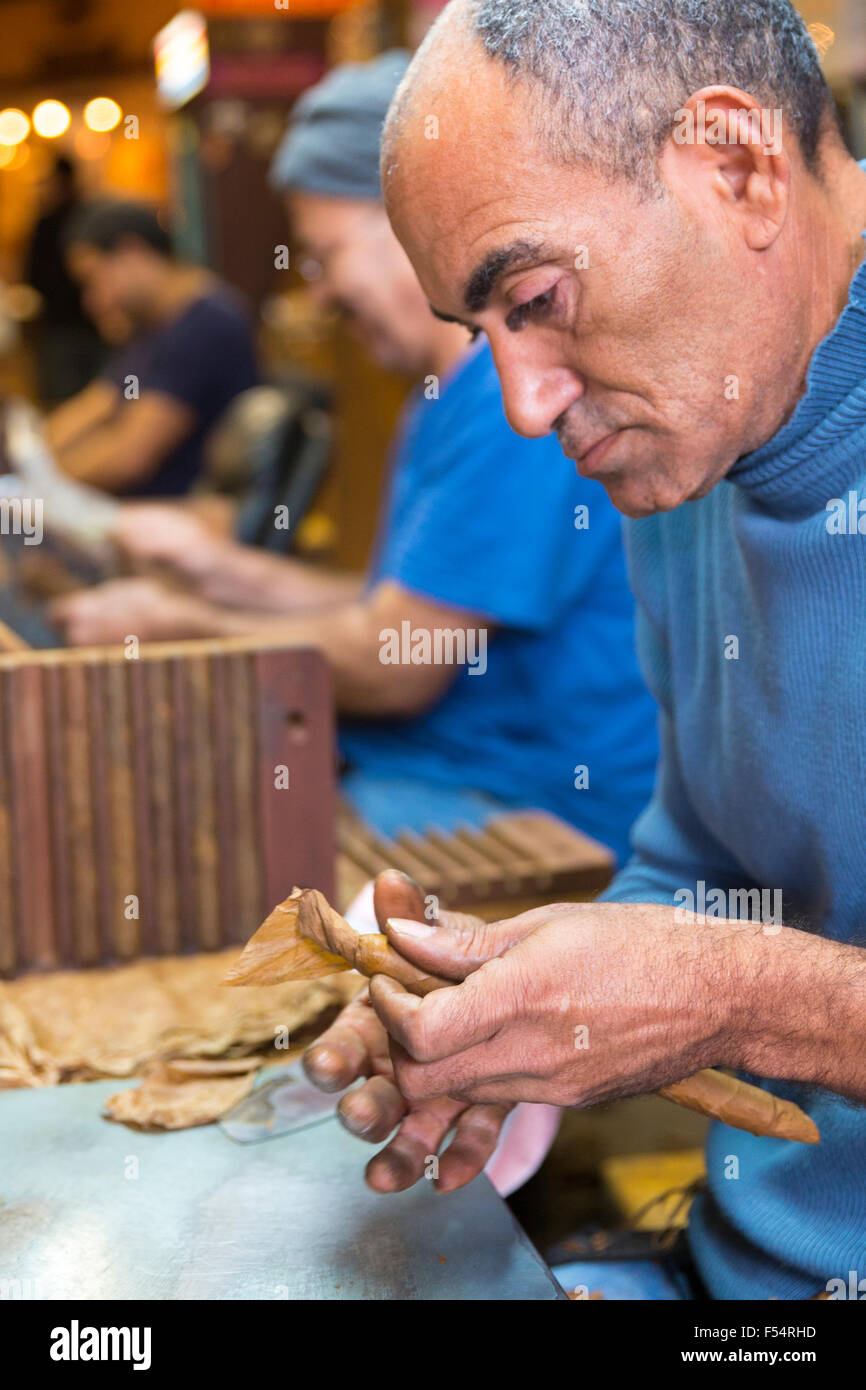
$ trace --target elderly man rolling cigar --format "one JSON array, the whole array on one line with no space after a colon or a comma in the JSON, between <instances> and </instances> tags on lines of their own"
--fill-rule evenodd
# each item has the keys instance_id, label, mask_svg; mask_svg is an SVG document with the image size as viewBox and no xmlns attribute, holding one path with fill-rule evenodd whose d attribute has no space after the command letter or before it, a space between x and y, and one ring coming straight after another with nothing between
<instances>
[{"instance_id":1,"label":"elderly man rolling cigar","mask_svg":"<svg viewBox=\"0 0 866 1390\"><path fill-rule=\"evenodd\" d=\"M499 1125L503 1106L522 1100L579 1106L664 1086L705 1065L727 1066L773 1082L771 1089L798 1101L820 1128L820 1145L795 1145L712 1126L707 1149L708 1192L692 1208L689 1242L703 1282L714 1298L802 1298L866 1273L866 882L861 844L866 808L866 686L861 616L866 608L866 172L847 154L814 45L789 0L753 0L730 9L674 0L454 0L434 27L397 94L384 134L383 168L387 210L437 315L487 334L512 426L530 437L554 431L583 476L599 479L627 517L644 671L660 703L663 746L654 799L635 829L635 854L598 905L552 908L544 920L444 932L429 922L389 926L391 943L423 970L464 982L420 999L384 976L371 982L372 1008L388 1030L397 1086L410 1123L444 1096ZM366 1055L383 1052L383 1036L367 1027Z\"/></svg>"}]
</instances>

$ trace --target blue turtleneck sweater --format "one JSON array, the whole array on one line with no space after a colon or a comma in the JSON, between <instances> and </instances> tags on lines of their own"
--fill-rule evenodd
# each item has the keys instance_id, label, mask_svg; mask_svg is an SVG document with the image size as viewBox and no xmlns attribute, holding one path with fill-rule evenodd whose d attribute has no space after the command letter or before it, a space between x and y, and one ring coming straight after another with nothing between
<instances>
[{"instance_id":1,"label":"blue turtleneck sweater","mask_svg":"<svg viewBox=\"0 0 866 1390\"><path fill-rule=\"evenodd\" d=\"M848 305L811 360L806 393L788 423L756 452L742 458L707 498L629 525L629 562L639 605L639 646L645 676L660 705L663 748L654 798L634 828L634 856L605 895L610 900L690 903L677 890L704 891L755 887L782 890L786 923L807 924L832 939L866 946L866 261L853 278ZM866 1110L827 1092L774 1080L770 1088L799 1102L821 1129L819 1147L755 1137L716 1123L707 1140L708 1193L695 1203L689 1227L693 1254L712 1296L721 1299L809 1298L831 1279L866 1279ZM798 999L785 1003L796 1019Z\"/></svg>"}]
</instances>

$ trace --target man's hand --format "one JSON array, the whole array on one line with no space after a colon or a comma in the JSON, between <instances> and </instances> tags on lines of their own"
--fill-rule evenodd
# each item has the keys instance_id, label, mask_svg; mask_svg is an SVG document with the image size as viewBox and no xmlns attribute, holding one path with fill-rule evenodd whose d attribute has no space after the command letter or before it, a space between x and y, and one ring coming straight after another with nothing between
<instances>
[{"instance_id":1,"label":"man's hand","mask_svg":"<svg viewBox=\"0 0 866 1390\"><path fill-rule=\"evenodd\" d=\"M534 914L536 926L502 954L495 946L508 932L509 922L479 930L477 941L464 940L464 957L475 960L492 946L490 959L453 988L436 990L421 1000L387 977L375 976L370 985L371 1004L393 1040L391 1050L397 1085L410 1104L419 1105L444 1095L471 1105L510 1105L521 1100L573 1107L654 1090L712 1064L735 1065L734 1017L738 986L734 940L744 923L679 917L672 908L641 904L559 904ZM435 929L392 920L385 929L394 947L423 969L445 975L450 952Z\"/></svg>"},{"instance_id":2,"label":"man's hand","mask_svg":"<svg viewBox=\"0 0 866 1390\"><path fill-rule=\"evenodd\" d=\"M426 1175L428 1160L436 1155L452 1127L456 1133L439 1160L436 1188L443 1193L464 1186L481 1172L496 1147L510 1104L472 1105L444 1097L408 1104L394 1083L388 1036L370 1005L369 993L366 988L306 1052L303 1064L311 1080L324 1091L343 1090L359 1077L368 1077L364 1085L342 1097L337 1111L348 1131L372 1143L381 1143L397 1127L395 1138L366 1166L367 1185L381 1193L402 1191ZM479 950L487 957L509 947L524 931L532 929L533 913L502 924L502 930L464 914L442 913L432 932L444 942L437 956L437 971L447 978L460 980L480 962ZM424 921L425 900L420 888L400 873L388 870L376 879L374 898L377 919L382 928L390 916Z\"/></svg>"},{"instance_id":3,"label":"man's hand","mask_svg":"<svg viewBox=\"0 0 866 1390\"><path fill-rule=\"evenodd\" d=\"M65 596L51 604L50 620L61 631L70 646L119 644L133 635L143 642L169 640L198 635L208 635L207 606L193 596L177 592L153 580L140 578L115 580Z\"/></svg>"},{"instance_id":4,"label":"man's hand","mask_svg":"<svg viewBox=\"0 0 866 1390\"><path fill-rule=\"evenodd\" d=\"M125 503L112 538L136 571L159 565L209 603L262 615L305 615L317 610L355 602L362 595L362 578L333 572L290 556L239 543L232 536L203 520L186 505L157 503Z\"/></svg>"},{"instance_id":5,"label":"man's hand","mask_svg":"<svg viewBox=\"0 0 866 1390\"><path fill-rule=\"evenodd\" d=\"M227 542L187 507L179 503L124 503L112 538L129 560L139 567L148 564L166 566L193 584L199 584L218 568Z\"/></svg>"}]
</instances>

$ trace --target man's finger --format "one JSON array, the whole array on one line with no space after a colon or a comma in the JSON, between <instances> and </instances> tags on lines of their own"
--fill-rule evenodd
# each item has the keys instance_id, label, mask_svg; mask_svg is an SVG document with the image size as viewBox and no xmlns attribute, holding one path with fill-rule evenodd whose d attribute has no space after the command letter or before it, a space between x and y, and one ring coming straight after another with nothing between
<instances>
[{"instance_id":1,"label":"man's finger","mask_svg":"<svg viewBox=\"0 0 866 1390\"><path fill-rule=\"evenodd\" d=\"M501 954L511 943L499 944L493 925L464 914L444 913L436 923L423 922L391 917L386 922L385 931L392 946L411 963L432 974L459 982L478 969L483 962Z\"/></svg>"},{"instance_id":2,"label":"man's finger","mask_svg":"<svg viewBox=\"0 0 866 1390\"><path fill-rule=\"evenodd\" d=\"M446 979L463 980L486 962L503 954L532 931L561 913L574 912L575 904L550 904L510 918L489 923L476 916L453 912L442 912L435 922L421 921L392 914L383 927L391 943L400 954L422 969Z\"/></svg>"},{"instance_id":3,"label":"man's finger","mask_svg":"<svg viewBox=\"0 0 866 1390\"><path fill-rule=\"evenodd\" d=\"M431 915L431 903L429 898L415 881L400 871L389 868L378 875L374 887L374 908L378 925L386 932L389 919L432 924L459 934L459 940L467 938L473 930L485 926L481 918L467 914L437 909L435 915ZM472 966L466 967L458 955L453 968L442 970L442 978L461 980Z\"/></svg>"},{"instance_id":4,"label":"man's finger","mask_svg":"<svg viewBox=\"0 0 866 1390\"><path fill-rule=\"evenodd\" d=\"M389 1144L371 1160L366 1169L366 1181L373 1190L383 1193L404 1191L429 1173L435 1173L435 1167L429 1167L436 1157L441 1144L463 1107L446 1096L410 1112Z\"/></svg>"},{"instance_id":5,"label":"man's finger","mask_svg":"<svg viewBox=\"0 0 866 1390\"><path fill-rule=\"evenodd\" d=\"M402 985L386 976L376 975L370 982L370 999L377 1016L391 1037L416 1062L430 1063L448 1058L486 1041L504 1021L508 998L501 996L490 973L499 963L494 960L460 984L438 989L421 998L408 992Z\"/></svg>"},{"instance_id":6,"label":"man's finger","mask_svg":"<svg viewBox=\"0 0 866 1390\"><path fill-rule=\"evenodd\" d=\"M551 1089L550 1083L540 1079L522 1076L512 1078L499 1078L469 1086L461 1095L463 1102L468 1105L487 1107L505 1104L529 1103L534 1104L550 1103ZM564 1097L554 1102L564 1106L571 1103Z\"/></svg>"},{"instance_id":7,"label":"man's finger","mask_svg":"<svg viewBox=\"0 0 866 1390\"><path fill-rule=\"evenodd\" d=\"M338 1106L338 1116L344 1127L357 1137L373 1143L379 1143L388 1137L407 1113L407 1104L394 1082L385 1076L379 1075L371 1078L360 1087L343 1096Z\"/></svg>"},{"instance_id":8,"label":"man's finger","mask_svg":"<svg viewBox=\"0 0 866 1390\"><path fill-rule=\"evenodd\" d=\"M369 1076L375 1071L390 1071L387 1038L378 1019L372 1010L366 989L345 1007L333 1024L314 1041L303 1054L302 1065L311 1082L327 1093L343 1090L360 1076Z\"/></svg>"},{"instance_id":9,"label":"man's finger","mask_svg":"<svg viewBox=\"0 0 866 1390\"><path fill-rule=\"evenodd\" d=\"M373 896L374 909L378 925L383 931L388 917L393 916L421 921L425 920L426 901L424 892L416 882L401 871L394 869L389 869L380 873L375 880Z\"/></svg>"},{"instance_id":10,"label":"man's finger","mask_svg":"<svg viewBox=\"0 0 866 1390\"><path fill-rule=\"evenodd\" d=\"M468 1184L483 1170L498 1145L504 1123L512 1107L508 1105L487 1106L471 1105L458 1119L454 1137L439 1161L436 1187L441 1192L450 1192Z\"/></svg>"}]
</instances>

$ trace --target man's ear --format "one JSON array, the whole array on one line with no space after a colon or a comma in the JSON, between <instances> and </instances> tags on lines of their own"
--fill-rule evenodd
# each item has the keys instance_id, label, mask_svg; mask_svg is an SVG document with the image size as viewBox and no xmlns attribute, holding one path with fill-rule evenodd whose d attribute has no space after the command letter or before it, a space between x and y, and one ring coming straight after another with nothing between
<instances>
[{"instance_id":1,"label":"man's ear","mask_svg":"<svg viewBox=\"0 0 866 1390\"><path fill-rule=\"evenodd\" d=\"M659 166L663 177L670 187L679 187L687 202L703 197L717 198L741 222L743 237L751 250L763 250L770 246L781 231L787 215L791 173L790 159L783 147L782 109L761 107L755 98L734 87L714 86L698 90L674 115L672 132L662 152Z\"/></svg>"}]
</instances>

